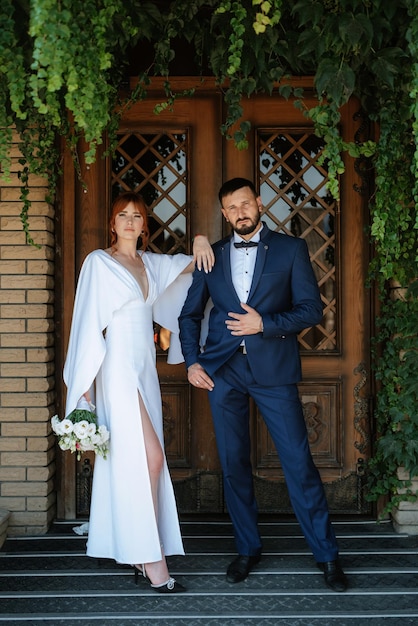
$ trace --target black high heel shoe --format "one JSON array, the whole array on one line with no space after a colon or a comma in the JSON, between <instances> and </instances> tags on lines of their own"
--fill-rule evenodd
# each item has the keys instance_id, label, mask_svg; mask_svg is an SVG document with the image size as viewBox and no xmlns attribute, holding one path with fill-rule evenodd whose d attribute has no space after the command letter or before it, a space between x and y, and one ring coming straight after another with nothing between
<instances>
[{"instance_id":1,"label":"black high heel shoe","mask_svg":"<svg viewBox=\"0 0 418 626\"><path fill-rule=\"evenodd\" d=\"M150 580L149 580L145 571L145 565L141 566L133 565L134 570L134 574L135 584L137 584L140 572L144 578L148 580L151 588L158 593L165 594L178 593L185 592L186 588L180 584L173 578L172 579L171 575L167 581L158 585L152 584Z\"/></svg>"}]
</instances>

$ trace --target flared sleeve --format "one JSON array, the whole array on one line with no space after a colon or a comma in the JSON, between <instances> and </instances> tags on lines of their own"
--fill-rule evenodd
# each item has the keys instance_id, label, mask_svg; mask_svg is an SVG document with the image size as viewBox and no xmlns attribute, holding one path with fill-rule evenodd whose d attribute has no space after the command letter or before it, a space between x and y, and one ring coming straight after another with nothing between
<instances>
[{"instance_id":1,"label":"flared sleeve","mask_svg":"<svg viewBox=\"0 0 418 626\"><path fill-rule=\"evenodd\" d=\"M92 387L104 357L106 348L103 332L108 325L115 310L119 309L127 302L138 296L136 289L140 288L123 268L119 268L106 252L98 249L87 256L80 271L74 305L72 321L68 347L63 374L65 383L67 387L66 416L75 409L81 396Z\"/></svg>"},{"instance_id":2,"label":"flared sleeve","mask_svg":"<svg viewBox=\"0 0 418 626\"><path fill-rule=\"evenodd\" d=\"M153 305L153 317L155 322L171 332L167 361L170 364L177 364L184 361L180 345L178 319L190 286L192 282L192 272L182 274L185 268L193 261L193 257L182 254L170 255L145 253L144 262L152 264L158 288L158 296Z\"/></svg>"}]
</instances>

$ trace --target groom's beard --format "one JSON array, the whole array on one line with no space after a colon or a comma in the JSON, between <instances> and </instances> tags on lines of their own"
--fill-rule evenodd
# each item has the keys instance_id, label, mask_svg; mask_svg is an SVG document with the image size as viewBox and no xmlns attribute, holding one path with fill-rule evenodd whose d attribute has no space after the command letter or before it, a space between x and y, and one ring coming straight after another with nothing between
<instances>
[{"instance_id":1,"label":"groom's beard","mask_svg":"<svg viewBox=\"0 0 418 626\"><path fill-rule=\"evenodd\" d=\"M240 226L239 222L235 225L234 230L237 234L241 235L246 235L250 234L255 231L257 227L260 222L261 217L259 212L256 217L252 218L247 218L244 224ZM248 219L250 220L250 224L248 224Z\"/></svg>"}]
</instances>

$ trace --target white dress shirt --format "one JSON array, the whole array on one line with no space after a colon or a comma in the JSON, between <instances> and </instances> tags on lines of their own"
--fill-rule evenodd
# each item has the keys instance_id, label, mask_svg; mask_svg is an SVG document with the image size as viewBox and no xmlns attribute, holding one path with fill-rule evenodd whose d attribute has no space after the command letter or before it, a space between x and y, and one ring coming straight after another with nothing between
<instances>
[{"instance_id":1,"label":"white dress shirt","mask_svg":"<svg viewBox=\"0 0 418 626\"><path fill-rule=\"evenodd\" d=\"M233 241L231 245L231 271L233 284L240 301L246 303L248 299L253 277L257 254L257 247L239 248L235 248L234 243L244 241L240 236L234 233ZM260 230L249 240L258 243L260 240Z\"/></svg>"}]
</instances>

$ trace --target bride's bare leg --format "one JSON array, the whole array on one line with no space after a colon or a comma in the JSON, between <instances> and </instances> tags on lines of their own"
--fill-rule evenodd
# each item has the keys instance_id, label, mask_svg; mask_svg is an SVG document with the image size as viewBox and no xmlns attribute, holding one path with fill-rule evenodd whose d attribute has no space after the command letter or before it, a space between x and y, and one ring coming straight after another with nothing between
<instances>
[{"instance_id":1,"label":"bride's bare leg","mask_svg":"<svg viewBox=\"0 0 418 626\"><path fill-rule=\"evenodd\" d=\"M156 519L158 519L158 486L160 474L163 467L164 457L160 442L156 434L142 399L139 394L139 400L141 412L144 437L150 481ZM146 564L146 573L152 583L157 585L168 581L169 575L165 555L161 561Z\"/></svg>"}]
</instances>

